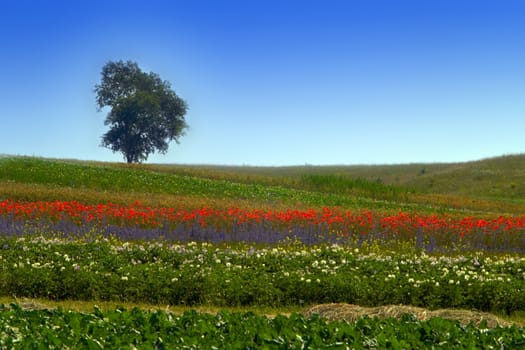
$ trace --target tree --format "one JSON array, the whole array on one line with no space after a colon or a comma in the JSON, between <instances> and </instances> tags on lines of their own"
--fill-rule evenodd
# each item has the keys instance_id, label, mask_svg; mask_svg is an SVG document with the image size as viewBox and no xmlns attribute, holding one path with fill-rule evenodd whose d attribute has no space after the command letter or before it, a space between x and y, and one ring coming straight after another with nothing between
<instances>
[{"instance_id":1,"label":"tree","mask_svg":"<svg viewBox=\"0 0 525 350\"><path fill-rule=\"evenodd\" d=\"M125 62L121 61L113 62L109 61L102 69L102 76L101 83L95 86L96 100L99 111L104 107L110 107L111 109L106 118L105 125L111 125L110 129L102 137L101 146L109 148L114 152L121 152L128 163L146 161L149 155L157 151L164 154L168 149L168 143L173 140L177 143L187 127L184 117L188 108L186 102L182 99L171 89L171 84L167 81L163 81L156 73L146 73L141 70L136 62L129 61Z\"/></svg>"}]
</instances>

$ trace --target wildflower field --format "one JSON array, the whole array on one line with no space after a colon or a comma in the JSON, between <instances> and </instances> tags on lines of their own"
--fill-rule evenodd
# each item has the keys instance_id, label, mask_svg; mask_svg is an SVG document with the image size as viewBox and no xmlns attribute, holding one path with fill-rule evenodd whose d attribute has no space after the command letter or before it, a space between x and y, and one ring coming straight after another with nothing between
<instances>
[{"instance_id":1,"label":"wildflower field","mask_svg":"<svg viewBox=\"0 0 525 350\"><path fill-rule=\"evenodd\" d=\"M350 349L463 348L518 348L525 345L525 230L525 206L513 194L481 197L474 194L434 192L406 184L393 185L337 173L320 173L320 169L273 169L246 169L193 167L139 166L9 157L0 160L0 296L10 300L0 307L0 348L160 349L165 348L333 348ZM485 322L465 324L441 317L422 321L409 313L398 319L361 318L356 321L331 321L302 313L310 306L327 303L346 303L364 306L411 305L434 310L448 308L489 312L516 322L511 326L488 327ZM59 308L26 309L16 301L24 298L44 303L66 301L113 302L128 305L157 304L155 311L135 307L85 311ZM194 311L203 305L224 309L211 315ZM181 307L183 312L171 313L168 306ZM260 311L271 309L274 316Z\"/></svg>"}]
</instances>

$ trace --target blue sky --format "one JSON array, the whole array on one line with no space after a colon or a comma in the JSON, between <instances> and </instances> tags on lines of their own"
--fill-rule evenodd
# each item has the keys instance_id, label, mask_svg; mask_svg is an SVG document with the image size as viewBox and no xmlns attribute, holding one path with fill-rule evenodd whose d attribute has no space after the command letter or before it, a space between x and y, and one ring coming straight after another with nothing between
<instances>
[{"instance_id":1,"label":"blue sky","mask_svg":"<svg viewBox=\"0 0 525 350\"><path fill-rule=\"evenodd\" d=\"M240 165L367 164L464 161L525 151L525 2L500 0L383 0L344 1L330 0L223 0L126 1L122 0L86 1L0 0L0 152L5 154L112 161L123 161L122 155L99 146L107 111L97 112L93 87L99 82L102 65L111 60L135 60L143 70L159 73L190 106L186 119L190 127L179 145L171 143L167 155L151 155L148 161L157 163L230 164Z\"/></svg>"}]
</instances>

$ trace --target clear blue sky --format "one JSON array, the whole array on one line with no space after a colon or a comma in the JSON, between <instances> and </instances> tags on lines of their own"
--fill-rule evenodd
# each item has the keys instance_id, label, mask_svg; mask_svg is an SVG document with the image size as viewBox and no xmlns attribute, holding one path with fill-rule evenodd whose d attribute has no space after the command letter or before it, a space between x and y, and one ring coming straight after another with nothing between
<instances>
[{"instance_id":1,"label":"clear blue sky","mask_svg":"<svg viewBox=\"0 0 525 350\"><path fill-rule=\"evenodd\" d=\"M464 161L525 151L525 2L501 0L386 0L382 1L290 0L175 0L171 1L89 0L0 0L0 152L5 154L112 161L123 161L121 154L99 146L101 136L108 128L104 126L105 112L97 112L93 87L99 82L102 65L111 60L134 60L146 71L153 71L172 83L173 90L188 102L190 108L186 118L190 128L179 144L172 142L168 154L150 156L149 162L254 165L349 164L367 164Z\"/></svg>"}]
</instances>

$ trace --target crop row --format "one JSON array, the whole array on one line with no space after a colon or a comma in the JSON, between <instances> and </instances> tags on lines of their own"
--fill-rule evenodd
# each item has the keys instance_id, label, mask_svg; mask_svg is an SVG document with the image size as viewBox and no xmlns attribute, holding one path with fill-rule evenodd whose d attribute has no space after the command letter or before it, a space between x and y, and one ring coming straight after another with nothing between
<instances>
[{"instance_id":1,"label":"crop row","mask_svg":"<svg viewBox=\"0 0 525 350\"><path fill-rule=\"evenodd\" d=\"M463 308L508 313L523 309L525 302L525 258L518 255L501 255L496 257L479 253L474 255L438 256L423 253L403 254L377 250L362 251L337 245L307 246L297 244L264 248L243 244L217 246L207 243L172 244L157 242L138 243L100 240L85 243L27 236L19 238L1 238L0 243L0 291L5 295L59 299L131 301L143 301L160 304L233 306L266 305L270 306L303 305L332 302L344 302L364 305L407 304L432 308Z\"/></svg>"},{"instance_id":2,"label":"crop row","mask_svg":"<svg viewBox=\"0 0 525 350\"><path fill-rule=\"evenodd\" d=\"M235 313L221 312L215 315L205 314L189 311L179 316L160 311L152 312L143 311L136 308L131 310L119 309L107 312L96 309L90 314L59 310L24 310L15 304L8 307L0 305L0 349L61 349L65 348L86 349L161 349L172 348L195 349L207 348L224 349L303 349L307 348L364 349L390 348L394 349L423 348L446 349L495 348L506 349L517 348L525 344L525 330L514 326L488 329L471 325L463 326L457 322L436 318L421 322L407 313L401 320L364 318L352 323L342 321L328 322L316 316L309 318L297 314L269 318L251 313Z\"/></svg>"},{"instance_id":3,"label":"crop row","mask_svg":"<svg viewBox=\"0 0 525 350\"><path fill-rule=\"evenodd\" d=\"M203 208L188 210L173 208L153 208L136 203L126 206L111 204L90 205L74 201L34 202L20 202L5 200L0 202L0 228L5 235L17 235L28 232L28 225L32 225L33 231L40 232L48 231L80 236L96 231L126 239L137 239L160 238L175 241L245 241L261 243L275 243L287 239L298 240L306 244L312 244L325 242L360 245L374 241L411 242L418 248L429 252L456 249L525 252L525 216L487 218L459 217L444 214L438 215L427 215L400 212L394 215L368 211L355 212L334 208L324 208L320 210L245 210L238 208L221 209Z\"/></svg>"}]
</instances>

